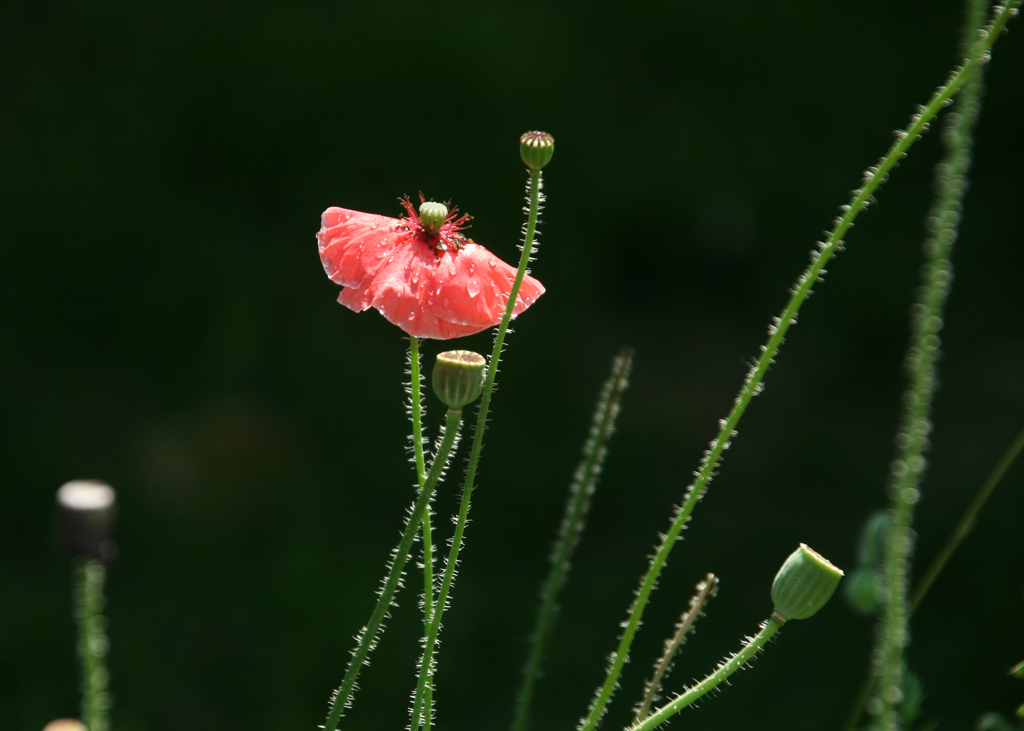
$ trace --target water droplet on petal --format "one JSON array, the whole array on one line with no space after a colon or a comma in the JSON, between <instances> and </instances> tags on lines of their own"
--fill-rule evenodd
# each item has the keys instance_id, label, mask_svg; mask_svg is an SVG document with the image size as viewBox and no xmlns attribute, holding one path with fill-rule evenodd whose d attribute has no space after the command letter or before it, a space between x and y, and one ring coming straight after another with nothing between
<instances>
[{"instance_id":1,"label":"water droplet on petal","mask_svg":"<svg viewBox=\"0 0 1024 731\"><path fill-rule=\"evenodd\" d=\"M380 227L379 226L379 222L374 220L371 224L371 230L375 230Z\"/></svg>"},{"instance_id":2,"label":"water droplet on petal","mask_svg":"<svg viewBox=\"0 0 1024 731\"><path fill-rule=\"evenodd\" d=\"M394 259L394 256L392 255L387 258L388 263L393 263Z\"/></svg>"},{"instance_id":3,"label":"water droplet on petal","mask_svg":"<svg viewBox=\"0 0 1024 731\"><path fill-rule=\"evenodd\" d=\"M489 260L489 266L493 268L497 266L497 260L493 258Z\"/></svg>"},{"instance_id":4,"label":"water droplet on petal","mask_svg":"<svg viewBox=\"0 0 1024 731\"><path fill-rule=\"evenodd\" d=\"M449 305L449 300L447 297L443 299L443 305L447 308Z\"/></svg>"}]
</instances>

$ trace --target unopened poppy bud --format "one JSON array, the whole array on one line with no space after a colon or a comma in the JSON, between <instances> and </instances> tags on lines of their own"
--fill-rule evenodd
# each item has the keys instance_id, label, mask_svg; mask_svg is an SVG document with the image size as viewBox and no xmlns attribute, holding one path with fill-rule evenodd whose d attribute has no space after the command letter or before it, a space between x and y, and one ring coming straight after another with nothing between
<instances>
[{"instance_id":1,"label":"unopened poppy bud","mask_svg":"<svg viewBox=\"0 0 1024 731\"><path fill-rule=\"evenodd\" d=\"M59 509L59 538L62 549L71 557L86 557L107 561L113 558L115 550L111 535L114 517L115 492L108 484L92 480L76 480L65 484L56 492Z\"/></svg>"},{"instance_id":2,"label":"unopened poppy bud","mask_svg":"<svg viewBox=\"0 0 1024 731\"><path fill-rule=\"evenodd\" d=\"M552 158L554 149L554 139L552 135L541 131L529 131L520 137L520 150L522 159L528 168L535 170L539 170L549 163Z\"/></svg>"},{"instance_id":3,"label":"unopened poppy bud","mask_svg":"<svg viewBox=\"0 0 1024 731\"><path fill-rule=\"evenodd\" d=\"M790 555L776 576L772 587L771 596L774 603L774 614L784 621L794 619L806 619L818 612L828 601L837 588L843 572L805 544L800 544L799 548Z\"/></svg>"},{"instance_id":4,"label":"unopened poppy bud","mask_svg":"<svg viewBox=\"0 0 1024 731\"><path fill-rule=\"evenodd\" d=\"M476 400L482 392L486 360L482 355L471 351L458 350L443 352L438 355L432 375L433 390L443 403L454 409L460 409Z\"/></svg>"},{"instance_id":5,"label":"unopened poppy bud","mask_svg":"<svg viewBox=\"0 0 1024 731\"><path fill-rule=\"evenodd\" d=\"M445 222L450 211L446 205L432 201L422 202L418 209L419 219L425 230L429 233L434 233L438 231Z\"/></svg>"}]
</instances>

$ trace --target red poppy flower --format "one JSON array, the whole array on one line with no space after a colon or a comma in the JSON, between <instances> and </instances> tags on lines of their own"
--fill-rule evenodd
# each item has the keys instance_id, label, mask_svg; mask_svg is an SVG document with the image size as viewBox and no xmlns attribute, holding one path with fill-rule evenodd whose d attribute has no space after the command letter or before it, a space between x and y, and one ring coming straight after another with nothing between
<instances>
[{"instance_id":1,"label":"red poppy flower","mask_svg":"<svg viewBox=\"0 0 1024 731\"><path fill-rule=\"evenodd\" d=\"M356 312L375 307L386 319L416 338L447 339L473 334L498 324L502 318L517 270L462 234L469 217L435 202L422 203L418 212L407 198L402 202L409 214L399 219L333 207L322 214L322 226L317 235L321 260L329 279L344 287L337 301ZM517 316L546 291L538 280L525 274L513 312Z\"/></svg>"}]
</instances>

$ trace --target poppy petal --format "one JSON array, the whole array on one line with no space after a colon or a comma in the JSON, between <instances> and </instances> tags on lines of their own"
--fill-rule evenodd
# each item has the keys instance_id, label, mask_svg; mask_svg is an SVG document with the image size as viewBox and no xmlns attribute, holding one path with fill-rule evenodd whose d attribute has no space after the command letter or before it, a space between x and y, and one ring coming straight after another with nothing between
<instances>
[{"instance_id":1,"label":"poppy petal","mask_svg":"<svg viewBox=\"0 0 1024 731\"><path fill-rule=\"evenodd\" d=\"M437 314L448 321L485 328L497 324L503 315L517 271L485 248L475 243L467 243L464 248L456 252L447 252L438 265L435 291L438 301L435 305ZM525 275L518 294L513 314L518 315L545 291L541 283L529 275Z\"/></svg>"},{"instance_id":2,"label":"poppy petal","mask_svg":"<svg viewBox=\"0 0 1024 731\"><path fill-rule=\"evenodd\" d=\"M322 226L317 236L321 261L329 278L336 283L345 286L360 286L368 276L372 276L387 257L408 234L400 219L333 207L326 210L322 216Z\"/></svg>"}]
</instances>

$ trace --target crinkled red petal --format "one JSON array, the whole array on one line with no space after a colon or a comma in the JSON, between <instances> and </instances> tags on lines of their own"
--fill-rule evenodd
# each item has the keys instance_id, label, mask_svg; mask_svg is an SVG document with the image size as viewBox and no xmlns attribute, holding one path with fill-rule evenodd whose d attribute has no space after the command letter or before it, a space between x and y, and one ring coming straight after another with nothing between
<instances>
[{"instance_id":1,"label":"crinkled red petal","mask_svg":"<svg viewBox=\"0 0 1024 731\"><path fill-rule=\"evenodd\" d=\"M374 274L384 260L408 234L401 220L389 217L332 207L322 214L322 226L317 236L321 261L329 278L336 283L344 286L357 287Z\"/></svg>"}]
</instances>

